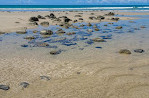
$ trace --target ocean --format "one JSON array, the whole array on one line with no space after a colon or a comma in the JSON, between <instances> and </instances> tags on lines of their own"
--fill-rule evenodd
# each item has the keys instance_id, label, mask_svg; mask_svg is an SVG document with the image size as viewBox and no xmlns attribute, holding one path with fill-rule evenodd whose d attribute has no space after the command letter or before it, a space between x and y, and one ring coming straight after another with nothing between
<instances>
[{"instance_id":1,"label":"ocean","mask_svg":"<svg viewBox=\"0 0 149 98\"><path fill-rule=\"evenodd\" d=\"M143 11L148 11L149 9L149 5L0 5L0 11L73 11L84 10L82 11L87 10L131 10L138 11L136 10Z\"/></svg>"}]
</instances>

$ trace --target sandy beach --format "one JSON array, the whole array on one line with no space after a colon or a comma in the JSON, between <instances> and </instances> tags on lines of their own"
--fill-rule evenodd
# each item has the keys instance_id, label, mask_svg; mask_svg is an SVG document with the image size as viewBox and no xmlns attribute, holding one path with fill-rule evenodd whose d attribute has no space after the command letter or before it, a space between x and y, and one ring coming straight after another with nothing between
<instances>
[{"instance_id":1,"label":"sandy beach","mask_svg":"<svg viewBox=\"0 0 149 98\"><path fill-rule=\"evenodd\" d=\"M38 12L0 12L0 32L5 34L0 34L0 85L5 85L9 87L8 90L4 90L0 89L0 98L148 98L149 96L149 48L149 36L148 32L149 28L149 12L132 12L112 11L115 15L107 15L110 11L80 11L48 12L40 11ZM64 24L72 24L67 27L59 26L64 21L56 21L47 17L44 19L40 19L37 21L38 25L31 25L29 21L30 17L36 17L40 15L44 17L51 14L52 12L57 17L67 16L71 21ZM16 31L24 29L28 31L23 34L17 34ZM97 17L102 15L104 19L91 19L88 17ZM43 22L47 22L50 24L46 27L39 25ZM63 29L63 34L58 35L57 31L61 28ZM43 32L46 30L52 30L47 33ZM115 20L115 16L120 19ZM50 35L45 37L46 33ZM33 33L36 29L37 33Z\"/></svg>"}]
</instances>

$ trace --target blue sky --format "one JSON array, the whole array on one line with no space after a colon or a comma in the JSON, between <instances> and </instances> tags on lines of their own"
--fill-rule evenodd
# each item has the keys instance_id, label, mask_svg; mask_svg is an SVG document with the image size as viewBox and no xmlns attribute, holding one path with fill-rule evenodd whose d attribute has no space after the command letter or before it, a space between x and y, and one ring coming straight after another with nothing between
<instances>
[{"instance_id":1,"label":"blue sky","mask_svg":"<svg viewBox=\"0 0 149 98\"><path fill-rule=\"evenodd\" d=\"M43 5L41 4L48 5L70 5L68 4L75 5L73 4L78 5L84 4L82 5L87 5L94 4L92 5L105 4L144 4L149 5L149 0L0 0L0 5L11 4L11 5L15 4L13 5L20 4L32 4L37 5L35 4L40 5L40 4Z\"/></svg>"}]
</instances>

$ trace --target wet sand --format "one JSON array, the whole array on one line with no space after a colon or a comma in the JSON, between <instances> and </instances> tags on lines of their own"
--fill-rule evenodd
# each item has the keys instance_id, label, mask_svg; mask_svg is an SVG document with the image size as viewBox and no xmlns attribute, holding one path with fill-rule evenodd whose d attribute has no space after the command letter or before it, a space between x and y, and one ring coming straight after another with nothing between
<instances>
[{"instance_id":1,"label":"wet sand","mask_svg":"<svg viewBox=\"0 0 149 98\"><path fill-rule=\"evenodd\" d=\"M0 98L62 98L128 98L149 98L149 72L148 74L149 62L148 60L149 56L149 47L148 49L149 36L148 32L149 28L149 22L148 24L149 17L147 14L144 19L144 17L140 17L137 20L135 15L130 19L135 19L133 23L128 20L121 20L112 24L108 24L109 22L92 23L93 25L96 24L100 31L87 32L87 29L93 29L93 26L89 27L88 26L80 27L82 29L76 29L72 28L66 29L62 29L67 32L71 31L75 31L77 34L69 36L65 34L56 36L55 32L52 36L46 38L42 37L39 32L37 33L33 33L33 30L41 30L46 28L40 27L33 29L28 30L27 34L18 34L14 33L4 34L0 35L0 77L0 84L2 84L10 86L10 90L6 91L0 89ZM51 55L49 51L55 50L55 48L43 47L35 47L36 42L45 42L53 46L58 46L57 50L61 49L63 51L59 54L55 55ZM87 42L94 38L98 37L102 38L107 42L95 42L89 45ZM118 53L120 49L127 49L131 51L131 54L122 54ZM27 88L22 88L20 85L21 82L26 82L30 84ZM30 41L23 38L27 36L34 36L37 38L31 41ZM142 49L146 52L140 53L134 52L135 49ZM56 32L56 26L51 26L47 28ZM40 79L40 76L46 76L50 78L50 80ZM58 38L67 38L58 42L53 41ZM67 39L72 42L69 47L66 39ZM118 26L122 26L122 29L114 29ZM25 44L29 47L20 47ZM147 27L142 29L141 26ZM82 24L87 25L87 22ZM76 23L75 25L81 25Z\"/></svg>"}]
</instances>

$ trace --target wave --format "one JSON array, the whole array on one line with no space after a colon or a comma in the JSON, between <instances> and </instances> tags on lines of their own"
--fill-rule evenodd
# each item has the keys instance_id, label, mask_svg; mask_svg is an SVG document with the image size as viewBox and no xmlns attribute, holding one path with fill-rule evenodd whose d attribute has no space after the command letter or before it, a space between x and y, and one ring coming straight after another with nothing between
<instances>
[{"instance_id":1,"label":"wave","mask_svg":"<svg viewBox=\"0 0 149 98\"><path fill-rule=\"evenodd\" d=\"M86 7L84 8L0 8L0 11L65 11L69 10L67 11L72 10L128 10L131 9L129 10L134 9L145 9L143 8L149 9L149 7Z\"/></svg>"}]
</instances>

